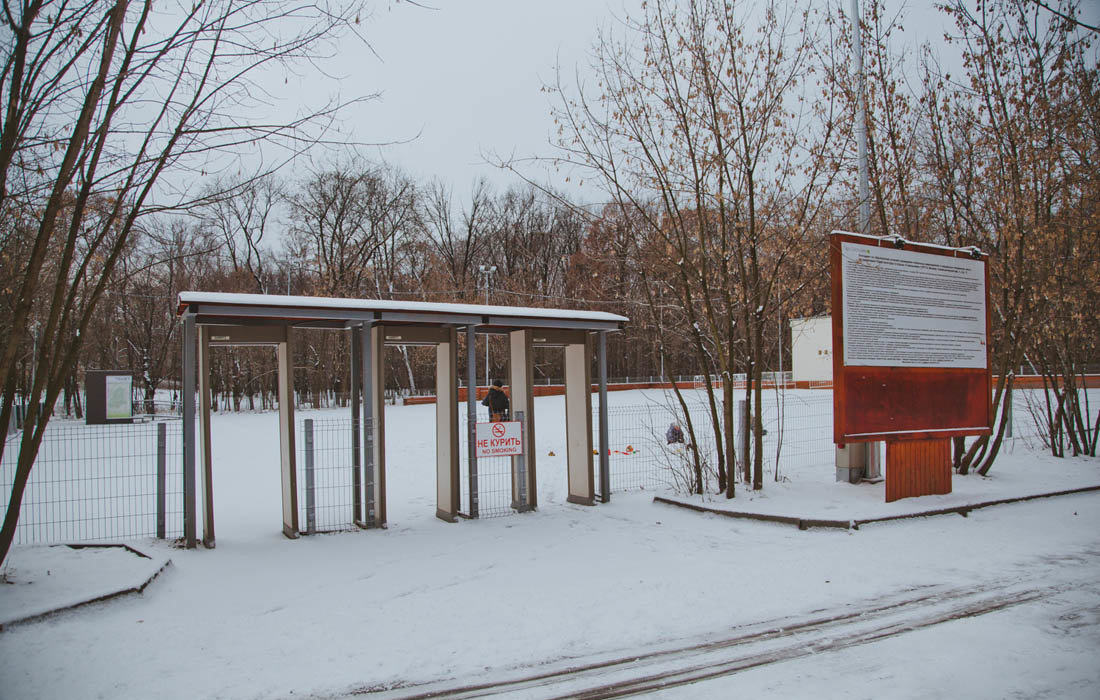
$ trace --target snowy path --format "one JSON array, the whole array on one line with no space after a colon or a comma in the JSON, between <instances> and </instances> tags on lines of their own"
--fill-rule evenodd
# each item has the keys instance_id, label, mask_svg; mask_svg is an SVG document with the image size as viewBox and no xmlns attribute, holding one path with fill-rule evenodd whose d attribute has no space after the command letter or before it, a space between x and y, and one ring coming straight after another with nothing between
<instances>
[{"instance_id":1,"label":"snowy path","mask_svg":"<svg viewBox=\"0 0 1100 700\"><path fill-rule=\"evenodd\" d=\"M1100 684L1100 495L1090 494L987 509L965 518L955 516L870 526L855 532L813 531L706 516L652 504L645 496L617 498L610 506L587 508L549 504L532 516L448 525L427 517L378 531L286 540L276 533L245 543L229 539L212 552L164 549L174 564L141 598L103 604L0 632L0 698L348 698L374 688L436 683L441 688L509 680L626 658L655 657L617 676L583 678L580 689L566 686L559 695L712 663L727 663L730 674L661 691L661 698L767 697L866 698L1048 697L1094 699ZM970 605L995 607L1035 593L1041 597L965 620L949 620ZM552 697L559 688L516 690L510 697ZM779 627L786 633L753 641L738 639ZM709 643L713 656L694 658ZM881 615L859 614L885 605ZM826 621L855 613L851 621Z\"/></svg>"},{"instance_id":2,"label":"snowy path","mask_svg":"<svg viewBox=\"0 0 1100 700\"><path fill-rule=\"evenodd\" d=\"M214 551L175 549L165 542L145 541L150 551L173 562L143 595L99 604L0 631L0 698L145 700L349 698L383 688L410 694L477 684L509 682L591 666L585 675L556 677L552 686L501 687L512 697L554 697L610 686L666 698L922 698L1051 697L1096 700L1100 679L1100 492L981 509L965 517L947 516L868 525L858 531L808 530L690 512L652 502L652 493L616 493L611 503L589 508L564 503L565 480L560 461L540 459L540 510L520 516L445 524L434 517L434 449L420 434L432 412L420 406L386 409L391 517L390 528L287 540L279 533L279 484L272 415L216 417L214 449L218 546ZM870 490L832 483L831 463L753 496L738 494L739 506L819 503L840 513L875 495ZM1100 460L1052 460L1020 449L1004 459L991 479L957 479L959 487L988 491L1030 477L1053 484L1100 475ZM564 432L560 400L540 403L539 450L559 452ZM648 691L649 684L684 681L663 691ZM695 676L667 676L696 667ZM703 679L712 667L725 675Z\"/></svg>"},{"instance_id":3,"label":"snowy path","mask_svg":"<svg viewBox=\"0 0 1100 700\"><path fill-rule=\"evenodd\" d=\"M723 678L743 671L875 643L906 634L1060 596L1085 589L1095 601L1100 601L1100 583L1088 577L1078 583L1044 587L1040 579L987 586L954 588L935 586L913 589L887 599L861 605L850 604L836 611L820 611L808 616L781 618L737 628L731 636L704 638L685 645L639 649L627 656L580 663L575 659L561 668L539 668L536 673L488 672L499 680L412 685L397 689L358 688L345 697L365 697L380 700L426 700L430 698L458 699L481 697L520 698L535 700L577 698L592 700L633 696L661 691L661 697L680 697L685 690L708 698L713 686L697 686L686 690L682 686ZM1100 550L1062 559L1065 563L1095 568L1100 562ZM1096 608L1070 606L1060 612L1060 619L1071 620L1096 612Z\"/></svg>"},{"instance_id":4,"label":"snowy path","mask_svg":"<svg viewBox=\"0 0 1100 700\"><path fill-rule=\"evenodd\" d=\"M644 694L637 696L684 700L736 697L810 697L822 700L860 698L910 700L969 698L1057 698L1061 700L1095 700L1100 680L1100 585L1094 579L1072 587L1059 586L1035 590L1036 597L996 609L923 627L904 628L901 633L877 638L871 643L832 646L827 654L802 655L789 663L767 664L663 693Z\"/></svg>"}]
</instances>

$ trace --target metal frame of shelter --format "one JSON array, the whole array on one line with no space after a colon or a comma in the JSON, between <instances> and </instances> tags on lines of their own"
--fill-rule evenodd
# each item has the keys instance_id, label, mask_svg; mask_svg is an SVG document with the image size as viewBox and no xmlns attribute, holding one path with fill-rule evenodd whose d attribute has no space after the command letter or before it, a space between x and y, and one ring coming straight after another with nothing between
<instances>
[{"instance_id":1,"label":"metal frame of shelter","mask_svg":"<svg viewBox=\"0 0 1100 700\"><path fill-rule=\"evenodd\" d=\"M537 508L533 374L533 348L562 346L565 351L565 393L567 440L568 502L592 506L596 502L593 465L591 394L591 359L594 344L598 355L600 500L609 501L606 333L620 330L627 317L603 312L477 305L244 294L181 292L177 312L183 322L183 481L184 539L187 547L196 547L197 461L201 456L203 545L215 547L209 389L210 348L221 346L259 345L277 347L283 530L288 539L299 537L293 395L293 352L295 328L343 329L350 332L353 499L354 521L362 528L386 527L383 352L385 345L435 346L437 355L436 388L437 517L453 523L460 510L457 345L460 331L466 336L468 443L470 501L468 517L477 518L476 375L475 334L507 335L510 344L509 381L513 415L522 422L523 455L512 459L513 507L520 511ZM196 435L196 408L200 421Z\"/></svg>"}]
</instances>

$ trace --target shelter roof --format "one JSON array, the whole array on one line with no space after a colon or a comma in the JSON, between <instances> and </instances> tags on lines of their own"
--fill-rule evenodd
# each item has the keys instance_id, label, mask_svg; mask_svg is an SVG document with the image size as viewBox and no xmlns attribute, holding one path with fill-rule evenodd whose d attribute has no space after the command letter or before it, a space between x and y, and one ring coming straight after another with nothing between
<instances>
[{"instance_id":1,"label":"shelter roof","mask_svg":"<svg viewBox=\"0 0 1100 700\"><path fill-rule=\"evenodd\" d=\"M456 326L478 326L482 329L548 328L586 330L619 330L629 318L608 312L546 308L407 301L185 291L179 294L178 315L195 314L197 323L216 325L285 325L303 327L338 328L365 322L399 325Z\"/></svg>"}]
</instances>

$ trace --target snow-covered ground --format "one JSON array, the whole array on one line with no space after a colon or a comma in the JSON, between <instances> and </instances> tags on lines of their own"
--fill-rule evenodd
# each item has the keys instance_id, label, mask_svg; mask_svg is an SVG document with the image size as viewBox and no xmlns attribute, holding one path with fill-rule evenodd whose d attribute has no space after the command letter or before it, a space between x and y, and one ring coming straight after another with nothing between
<instances>
[{"instance_id":1,"label":"snow-covered ground","mask_svg":"<svg viewBox=\"0 0 1100 700\"><path fill-rule=\"evenodd\" d=\"M537 401L540 509L533 514L448 524L434 518L434 446L423 428L432 421L433 406L387 407L389 529L322 535L290 541L281 536L277 444L274 414L218 416L214 419L216 550L180 550L146 539L137 546L173 563L143 592L0 631L0 698L265 698L338 697L396 685L436 682L438 688L492 682L624 658L678 651L665 665L718 667L726 662L744 670L664 690L660 697L1040 697L1097 698L1100 686L1100 492L974 510L968 517L945 516L863 526L859 531L813 530L699 514L652 502L652 492L614 494L611 503L587 508L565 503L563 412L560 396ZM928 498L929 509L988 493L991 498L1100 484L1100 459L1053 459L1017 444L995 466L990 478L956 477L954 496ZM885 509L881 485L834 484L832 463L783 473L790 481L766 483L763 495L738 494L738 509L765 508L811 518L819 507L831 518L860 517ZM600 681L580 679L572 686L517 688L513 697L563 696ZM8 563L29 570L57 550L21 546ZM621 405L650 400L633 391L611 395ZM707 644L734 660L698 655ZM657 666L619 672L644 676ZM74 573L73 589L89 582Z\"/></svg>"}]
</instances>

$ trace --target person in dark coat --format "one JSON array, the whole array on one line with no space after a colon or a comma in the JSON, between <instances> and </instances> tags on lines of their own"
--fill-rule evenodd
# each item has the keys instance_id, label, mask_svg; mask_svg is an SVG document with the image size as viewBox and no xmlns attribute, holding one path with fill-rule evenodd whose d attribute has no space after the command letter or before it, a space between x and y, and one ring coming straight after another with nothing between
<instances>
[{"instance_id":1,"label":"person in dark coat","mask_svg":"<svg viewBox=\"0 0 1100 700\"><path fill-rule=\"evenodd\" d=\"M500 422L508 419L509 415L509 398L503 389L502 381L498 379L493 381L492 385L481 404L489 409L491 422Z\"/></svg>"},{"instance_id":2,"label":"person in dark coat","mask_svg":"<svg viewBox=\"0 0 1100 700\"><path fill-rule=\"evenodd\" d=\"M666 436L667 444L671 445L677 443L684 443L684 436L680 427L674 423L671 424L666 432Z\"/></svg>"}]
</instances>

